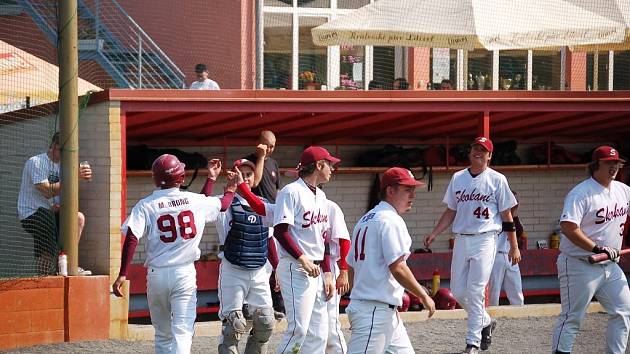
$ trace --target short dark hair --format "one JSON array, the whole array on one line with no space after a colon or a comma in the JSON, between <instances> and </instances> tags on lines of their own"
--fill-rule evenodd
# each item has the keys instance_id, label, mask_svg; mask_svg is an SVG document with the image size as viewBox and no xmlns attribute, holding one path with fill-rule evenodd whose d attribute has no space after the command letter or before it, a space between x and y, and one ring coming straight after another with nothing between
<instances>
[{"instance_id":1,"label":"short dark hair","mask_svg":"<svg viewBox=\"0 0 630 354\"><path fill-rule=\"evenodd\" d=\"M377 80L373 80L369 82L368 87L369 90L382 90L384 89L384 85L379 81Z\"/></svg>"},{"instance_id":2,"label":"short dark hair","mask_svg":"<svg viewBox=\"0 0 630 354\"><path fill-rule=\"evenodd\" d=\"M398 90L407 90L409 89L409 85L408 81L404 78L398 78L394 80L394 82L398 82L399 84Z\"/></svg>"},{"instance_id":3,"label":"short dark hair","mask_svg":"<svg viewBox=\"0 0 630 354\"><path fill-rule=\"evenodd\" d=\"M51 148L55 145L60 145L60 134L59 132L55 132L52 137L51 140L51 142L49 148Z\"/></svg>"},{"instance_id":4,"label":"short dark hair","mask_svg":"<svg viewBox=\"0 0 630 354\"><path fill-rule=\"evenodd\" d=\"M200 73L206 71L207 71L207 66L204 64L200 63L195 66L195 71L196 73Z\"/></svg>"},{"instance_id":5,"label":"short dark hair","mask_svg":"<svg viewBox=\"0 0 630 354\"><path fill-rule=\"evenodd\" d=\"M300 168L298 172L298 176L301 178L308 176L314 173L316 169L316 166L317 162L315 162L304 166L300 166Z\"/></svg>"},{"instance_id":6,"label":"short dark hair","mask_svg":"<svg viewBox=\"0 0 630 354\"><path fill-rule=\"evenodd\" d=\"M599 160L595 160L597 161L591 161L587 166L587 170L590 176L592 177L595 171L597 171L599 167Z\"/></svg>"}]
</instances>

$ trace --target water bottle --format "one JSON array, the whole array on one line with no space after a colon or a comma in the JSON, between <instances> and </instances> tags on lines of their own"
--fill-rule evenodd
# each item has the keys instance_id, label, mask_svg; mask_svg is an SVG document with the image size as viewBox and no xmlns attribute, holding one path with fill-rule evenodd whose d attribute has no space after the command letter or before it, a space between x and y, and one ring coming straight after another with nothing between
<instances>
[{"instance_id":1,"label":"water bottle","mask_svg":"<svg viewBox=\"0 0 630 354\"><path fill-rule=\"evenodd\" d=\"M62 276L68 276L67 265L67 255L63 252L62 251L59 255L58 260L58 274Z\"/></svg>"}]
</instances>

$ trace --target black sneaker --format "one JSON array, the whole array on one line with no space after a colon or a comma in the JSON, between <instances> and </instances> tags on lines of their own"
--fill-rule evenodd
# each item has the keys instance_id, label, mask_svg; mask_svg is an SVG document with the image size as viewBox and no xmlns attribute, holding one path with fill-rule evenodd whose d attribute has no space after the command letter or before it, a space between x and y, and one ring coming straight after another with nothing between
<instances>
[{"instance_id":1,"label":"black sneaker","mask_svg":"<svg viewBox=\"0 0 630 354\"><path fill-rule=\"evenodd\" d=\"M492 333L497 325L497 321L494 319L492 319L490 324L482 329L481 336L481 350L485 351L486 350L490 347L492 339Z\"/></svg>"},{"instance_id":2,"label":"black sneaker","mask_svg":"<svg viewBox=\"0 0 630 354\"><path fill-rule=\"evenodd\" d=\"M468 343L465 349L462 353L463 354L478 354L479 352L479 348L473 345L469 344Z\"/></svg>"}]
</instances>

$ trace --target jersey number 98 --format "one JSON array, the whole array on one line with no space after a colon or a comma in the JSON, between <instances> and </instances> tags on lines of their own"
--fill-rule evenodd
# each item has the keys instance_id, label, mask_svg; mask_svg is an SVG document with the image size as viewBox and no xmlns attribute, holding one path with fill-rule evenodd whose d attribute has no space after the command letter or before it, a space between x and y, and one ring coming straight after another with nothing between
<instances>
[{"instance_id":1,"label":"jersey number 98","mask_svg":"<svg viewBox=\"0 0 630 354\"><path fill-rule=\"evenodd\" d=\"M162 214L157 220L157 225L159 230L164 233L170 233L170 235L161 234L159 239L163 242L168 243L174 242L178 235L178 231L182 238L186 240L194 238L196 235L196 228L194 220L194 214L189 210L184 210L177 215L177 223L175 222L175 218L169 214Z\"/></svg>"}]
</instances>

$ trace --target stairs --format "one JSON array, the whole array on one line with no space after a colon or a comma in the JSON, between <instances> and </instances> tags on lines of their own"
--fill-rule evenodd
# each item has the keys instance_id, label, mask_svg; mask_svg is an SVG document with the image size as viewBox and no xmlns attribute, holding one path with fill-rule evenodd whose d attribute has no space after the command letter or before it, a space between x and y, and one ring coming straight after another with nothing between
<instances>
[{"instance_id":1,"label":"stairs","mask_svg":"<svg viewBox=\"0 0 630 354\"><path fill-rule=\"evenodd\" d=\"M117 87L143 89L179 89L184 87L185 75L115 0L78 0L78 47L80 60L94 60L100 64L116 82ZM57 1L45 0L15 0L33 19L51 43L56 46L57 40Z\"/></svg>"}]
</instances>

